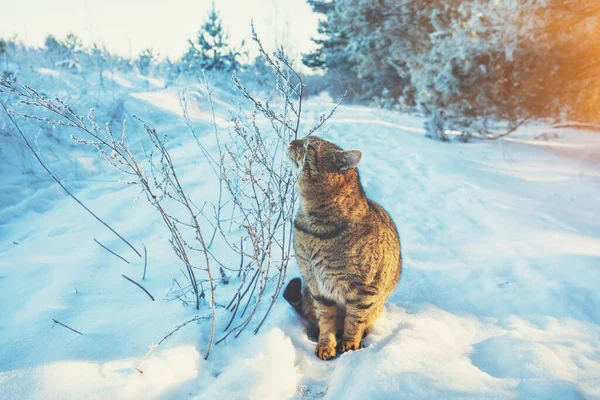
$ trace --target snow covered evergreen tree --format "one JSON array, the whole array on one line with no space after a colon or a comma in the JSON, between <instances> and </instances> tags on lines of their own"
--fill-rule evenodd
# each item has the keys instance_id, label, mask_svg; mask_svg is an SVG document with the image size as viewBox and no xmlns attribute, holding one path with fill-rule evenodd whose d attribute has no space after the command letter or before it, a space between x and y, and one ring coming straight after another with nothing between
<instances>
[{"instance_id":1,"label":"snow covered evergreen tree","mask_svg":"<svg viewBox=\"0 0 600 400\"><path fill-rule=\"evenodd\" d=\"M185 72L196 74L203 70L216 70L229 72L239 70L241 66L239 59L241 55L240 51L235 49L228 44L228 36L224 28L220 17L213 4L212 8L209 12L208 16L194 40L189 40L189 47L182 60Z\"/></svg>"},{"instance_id":2,"label":"snow covered evergreen tree","mask_svg":"<svg viewBox=\"0 0 600 400\"><path fill-rule=\"evenodd\" d=\"M470 0L469 1L437 3L427 15L427 20L418 26L405 25L408 31L418 30L419 26L431 26L431 33L422 53L407 59L419 106L427 118L428 135L445 140L444 130L455 130L461 132L461 139L477 136L495 137L500 132L509 132L531 118L546 117L558 118L562 112L581 99L598 92L598 81L585 76L598 66L597 56L600 45L593 38L599 27L600 6L590 7L582 2L566 2L555 0L506 0L494 2ZM391 13L398 18L402 13Z\"/></svg>"},{"instance_id":3,"label":"snow covered evergreen tree","mask_svg":"<svg viewBox=\"0 0 600 400\"><path fill-rule=\"evenodd\" d=\"M354 69L354 65L346 51L348 40L344 36L340 27L336 22L335 5L335 0L308 0L308 2L316 13L322 14L325 17L319 21L318 29L319 37L313 38L313 42L318 45L317 49L310 53L303 55L302 60L303 64L310 68L325 70L330 94L336 97L340 96L347 92L347 99L351 101L360 94L358 90L358 80Z\"/></svg>"},{"instance_id":4,"label":"snow covered evergreen tree","mask_svg":"<svg viewBox=\"0 0 600 400\"><path fill-rule=\"evenodd\" d=\"M320 21L318 29L319 37L312 39L319 47L311 53L304 55L303 62L307 67L326 69L331 94L336 95L348 91L348 99L375 101L383 105L402 101L402 94L407 82L407 74L397 74L398 65L384 58L390 44L388 36L383 33L386 8L385 3L368 0L349 1L341 0L308 0L314 11L323 14L325 18Z\"/></svg>"},{"instance_id":5,"label":"snow covered evergreen tree","mask_svg":"<svg viewBox=\"0 0 600 400\"><path fill-rule=\"evenodd\" d=\"M394 20L410 32L420 32L406 44L399 40L391 42L392 55L407 54L411 56L403 60L411 75L411 82L419 109L426 117L425 127L429 136L447 141L446 130L459 131L464 141L474 134L488 134L498 120L507 121L511 124L518 124L523 110L519 104L523 99L514 93L514 81L510 75L514 68L513 61L514 54L529 27L524 14L526 10L519 7L518 2L507 0L501 3L473 1L430 3L430 7L423 9L411 3L413 14L421 12L418 19L407 19L404 12L393 12Z\"/></svg>"},{"instance_id":6,"label":"snow covered evergreen tree","mask_svg":"<svg viewBox=\"0 0 600 400\"><path fill-rule=\"evenodd\" d=\"M344 77L340 81L357 82L345 85L356 92L356 98L414 105L426 116L425 126L429 136L447 141L447 130L460 131L462 140L474 136L490 136L502 129L509 131L530 118L556 116L566 109L580 115L594 113L581 98L599 98L598 80L586 79L586 72L596 71L594 78L600 75L598 57L600 44L595 39L599 30L600 6L589 2L549 0L423 0L308 0L314 10L326 16L319 26L318 50L304 57L307 66L325 69L329 73L336 71Z\"/></svg>"}]
</instances>

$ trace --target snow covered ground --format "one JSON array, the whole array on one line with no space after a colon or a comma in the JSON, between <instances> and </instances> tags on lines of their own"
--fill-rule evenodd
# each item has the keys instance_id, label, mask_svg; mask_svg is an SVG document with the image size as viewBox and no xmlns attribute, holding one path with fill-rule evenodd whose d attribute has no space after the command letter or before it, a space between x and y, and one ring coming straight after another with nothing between
<instances>
[{"instance_id":1,"label":"snow covered ground","mask_svg":"<svg viewBox=\"0 0 600 400\"><path fill-rule=\"evenodd\" d=\"M0 399L248 399L319 398L333 399L468 398L582 399L600 397L600 135L596 132L553 129L539 123L502 141L447 145L424 138L419 117L365 107L342 106L321 135L345 148L362 150L363 156L359 169L367 194L390 211L400 230L405 265L401 281L363 349L324 363L313 355L314 343L308 339L292 309L280 298L259 334L248 332L215 347L208 361L203 359L207 334L203 325L189 324L159 347L142 365L143 375L133 369L151 344L197 313L179 302L166 300L174 279L181 279L179 266L155 211L142 198L136 201L137 189L122 184L94 153L74 147L67 155L79 159L80 176L67 181L81 200L139 248L142 241L148 248L148 274L142 282L143 261L57 188L35 164L30 175L20 174L14 161L0 168L2 197L0 213ZM120 75L112 80L128 91L122 103L128 112L144 117L173 138L169 143L188 190L199 201L213 190L192 137L184 130L174 89L149 88ZM190 115L207 147L214 146L209 112L198 90L198 102L190 102ZM227 91L217 91L217 123L225 136L228 128L228 109L235 107L236 97ZM325 97L306 102L307 127L331 106ZM157 299L153 302L140 290L121 277L122 273L143 284ZM101 248L95 238L130 261L129 265ZM79 331L82 336L53 323L53 318ZM73 172L62 163L57 175ZM294 266L287 279L299 274Z\"/></svg>"}]
</instances>

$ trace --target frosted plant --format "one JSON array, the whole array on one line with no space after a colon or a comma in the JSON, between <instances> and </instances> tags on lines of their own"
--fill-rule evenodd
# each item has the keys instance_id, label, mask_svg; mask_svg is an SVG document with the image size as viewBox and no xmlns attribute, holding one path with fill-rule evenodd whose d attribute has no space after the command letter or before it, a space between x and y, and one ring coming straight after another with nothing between
<instances>
[{"instance_id":1,"label":"frosted plant","mask_svg":"<svg viewBox=\"0 0 600 400\"><path fill-rule=\"evenodd\" d=\"M144 153L136 154L128 141L125 121L117 132L108 124L100 126L92 109L86 119L61 99L49 99L33 88L0 77L0 91L11 94L38 112L34 114L8 111L11 115L17 115L77 132L71 137L79 144L94 147L109 165L120 171L127 179L127 184L140 186L141 193L156 210L170 235L169 242L181 265L188 282L170 293L186 304L190 301L198 311L208 306L210 315L195 316L191 321L182 323L177 329L193 321L210 320L210 332L205 357L209 357L213 344L222 342L231 335L238 336L254 321L254 333L259 331L269 314L283 286L291 256L292 219L295 207L295 177L285 161L289 142L303 134L312 134L330 118L337 107L320 117L315 126L305 128L303 122L304 84L300 75L295 72L290 61L281 50L271 55L265 51L253 29L253 36L266 63L273 72L274 81L279 97L275 103L255 97L239 79L234 78L235 85L253 109L249 117L243 113L233 116L232 144L221 144L213 107L212 90L205 79L205 90L213 115L213 126L219 154L211 154L200 141L186 112L185 96L182 100L185 121L219 183L218 199L205 199L206 203L213 205L213 216L196 206L181 183L178 170L169 151L166 136L139 119L146 134ZM237 272L237 289L227 305L217 303L217 287L230 284L230 271ZM222 256L210 247L218 231L221 241L239 256L239 268L234 270L228 262L230 255ZM222 211L227 203L232 216L227 218ZM214 228L211 236L208 230L203 218ZM222 328L222 337L216 337L217 327ZM230 231L232 225L242 229L237 232Z\"/></svg>"}]
</instances>

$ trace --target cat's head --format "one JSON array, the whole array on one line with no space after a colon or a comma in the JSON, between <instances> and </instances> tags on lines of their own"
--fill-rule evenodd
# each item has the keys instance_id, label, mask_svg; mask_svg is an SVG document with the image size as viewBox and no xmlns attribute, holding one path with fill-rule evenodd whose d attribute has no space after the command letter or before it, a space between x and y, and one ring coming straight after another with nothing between
<instances>
[{"instance_id":1,"label":"cat's head","mask_svg":"<svg viewBox=\"0 0 600 400\"><path fill-rule=\"evenodd\" d=\"M356 171L356 167L360 160L362 155L360 151L355 150L345 151L338 146L326 140L314 136L310 136L301 140L296 140L292 141L288 149L289 162L299 175L298 180L299 186L308 185L312 186L317 185L335 186L343 183L357 175Z\"/></svg>"}]
</instances>

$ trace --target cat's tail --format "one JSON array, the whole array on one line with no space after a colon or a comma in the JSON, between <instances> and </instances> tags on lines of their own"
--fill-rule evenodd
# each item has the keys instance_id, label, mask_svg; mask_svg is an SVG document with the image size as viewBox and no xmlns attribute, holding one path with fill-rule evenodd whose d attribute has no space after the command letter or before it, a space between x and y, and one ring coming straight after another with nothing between
<instances>
[{"instance_id":1,"label":"cat's tail","mask_svg":"<svg viewBox=\"0 0 600 400\"><path fill-rule=\"evenodd\" d=\"M283 296L286 301L292 306L297 313L303 316L302 299L303 299L302 290L302 283L300 278L296 277L291 280L287 285L284 291Z\"/></svg>"},{"instance_id":2,"label":"cat's tail","mask_svg":"<svg viewBox=\"0 0 600 400\"><path fill-rule=\"evenodd\" d=\"M298 314L302 322L306 329L307 335L311 338L315 340L318 338L319 331L312 299L307 288L302 289L302 282L300 278L296 277L289 282L284 290L283 295L284 299L291 305Z\"/></svg>"},{"instance_id":3,"label":"cat's tail","mask_svg":"<svg viewBox=\"0 0 600 400\"><path fill-rule=\"evenodd\" d=\"M284 290L283 295L284 299L291 305L298 314L306 330L308 337L317 341L319 334L319 330L312 297L307 288L303 290L301 278L296 277L289 282ZM344 330L344 324L345 312L338 315L336 322L336 334L341 337ZM363 333L363 340L370 332L372 327L368 326Z\"/></svg>"}]
</instances>

